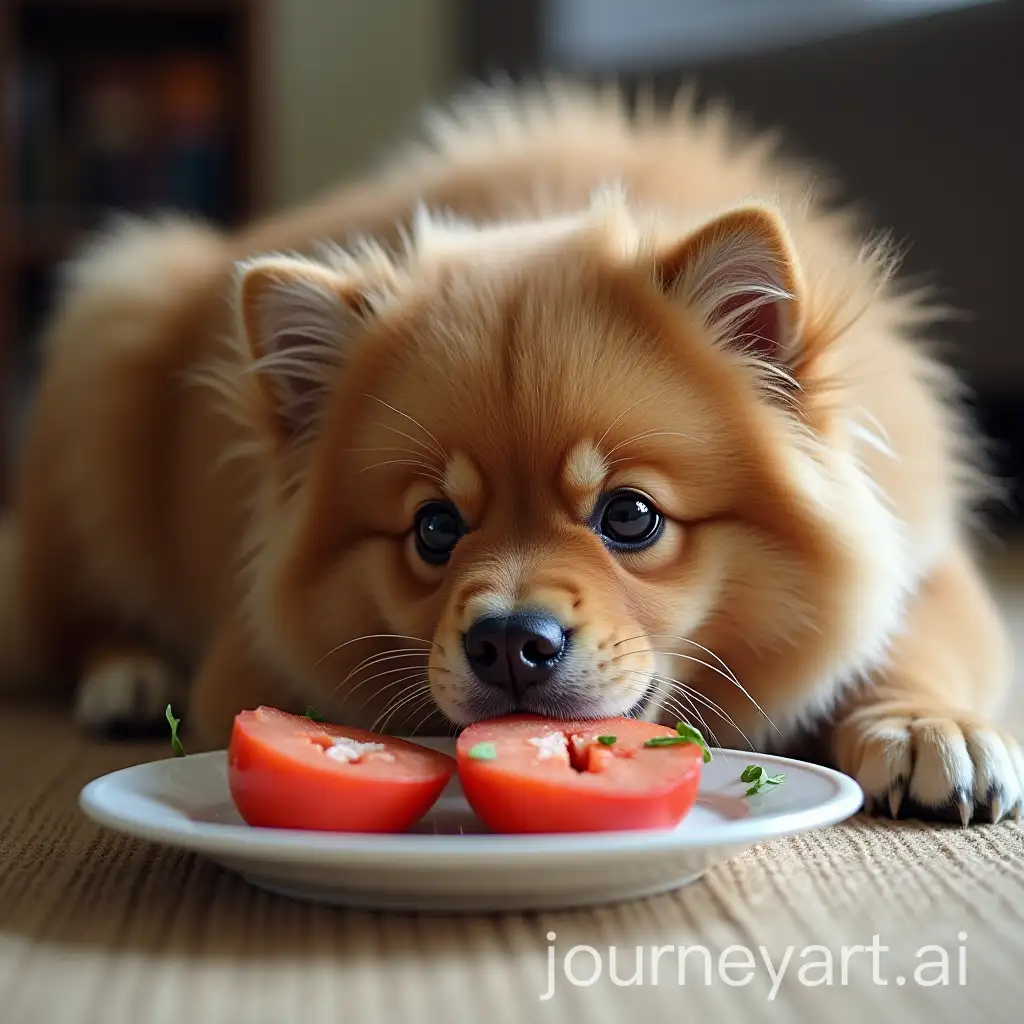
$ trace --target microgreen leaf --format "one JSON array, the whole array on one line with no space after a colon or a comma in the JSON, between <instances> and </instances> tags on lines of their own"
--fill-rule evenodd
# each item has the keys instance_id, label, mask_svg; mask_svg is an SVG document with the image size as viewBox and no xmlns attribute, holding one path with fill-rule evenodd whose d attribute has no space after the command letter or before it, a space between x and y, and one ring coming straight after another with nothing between
<instances>
[{"instance_id":1,"label":"microgreen leaf","mask_svg":"<svg viewBox=\"0 0 1024 1024\"><path fill-rule=\"evenodd\" d=\"M710 763L712 759L711 751L699 730L685 722L679 721L676 725L677 734L692 743L702 748L704 763Z\"/></svg>"},{"instance_id":2,"label":"microgreen leaf","mask_svg":"<svg viewBox=\"0 0 1024 1024\"><path fill-rule=\"evenodd\" d=\"M782 773L772 776L768 776L763 767L758 765L748 765L740 775L740 781L747 783L754 783L745 791L745 796L749 797L757 794L767 787L782 785L786 780L786 776Z\"/></svg>"},{"instance_id":3,"label":"microgreen leaf","mask_svg":"<svg viewBox=\"0 0 1024 1024\"><path fill-rule=\"evenodd\" d=\"M703 761L706 763L711 761L711 754L699 733L693 730L697 737L695 740L688 732L680 735L656 736L645 741L644 746L654 748L693 745L700 746L703 750Z\"/></svg>"},{"instance_id":4,"label":"microgreen leaf","mask_svg":"<svg viewBox=\"0 0 1024 1024\"><path fill-rule=\"evenodd\" d=\"M174 755L178 757L187 756L182 744L178 736L178 728L180 724L180 719L175 718L170 704L167 704L165 711L165 716L171 729L171 744Z\"/></svg>"},{"instance_id":5,"label":"microgreen leaf","mask_svg":"<svg viewBox=\"0 0 1024 1024\"><path fill-rule=\"evenodd\" d=\"M617 740L617 737L613 735L603 735L597 737L597 742L604 746L611 746L615 744Z\"/></svg>"},{"instance_id":6,"label":"microgreen leaf","mask_svg":"<svg viewBox=\"0 0 1024 1024\"><path fill-rule=\"evenodd\" d=\"M468 757L473 760L488 761L496 759L497 755L497 750L495 742L481 742L471 746L468 752Z\"/></svg>"},{"instance_id":7,"label":"microgreen leaf","mask_svg":"<svg viewBox=\"0 0 1024 1024\"><path fill-rule=\"evenodd\" d=\"M307 705L306 709L303 716L304 717L314 722L321 723L327 720L315 710L311 705Z\"/></svg>"}]
</instances>

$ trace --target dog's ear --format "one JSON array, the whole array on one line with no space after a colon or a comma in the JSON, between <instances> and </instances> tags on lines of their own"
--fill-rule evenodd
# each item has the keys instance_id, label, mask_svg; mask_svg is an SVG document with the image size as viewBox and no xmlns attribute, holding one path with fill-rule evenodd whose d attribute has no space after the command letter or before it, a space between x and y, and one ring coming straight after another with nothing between
<instances>
[{"instance_id":1,"label":"dog's ear","mask_svg":"<svg viewBox=\"0 0 1024 1024\"><path fill-rule=\"evenodd\" d=\"M362 290L350 279L328 266L296 258L269 256L249 262L239 269L237 300L239 323L252 356L252 370L257 374L270 408L273 425L285 439L295 440L303 436L315 424L337 371L362 331L367 304Z\"/></svg>"},{"instance_id":2,"label":"dog's ear","mask_svg":"<svg viewBox=\"0 0 1024 1024\"><path fill-rule=\"evenodd\" d=\"M793 367L799 356L803 323L802 285L793 249L781 218L765 207L750 206L724 214L700 228L659 257L656 264L656 279L665 292L684 304L699 317L717 341L783 367Z\"/></svg>"}]
</instances>

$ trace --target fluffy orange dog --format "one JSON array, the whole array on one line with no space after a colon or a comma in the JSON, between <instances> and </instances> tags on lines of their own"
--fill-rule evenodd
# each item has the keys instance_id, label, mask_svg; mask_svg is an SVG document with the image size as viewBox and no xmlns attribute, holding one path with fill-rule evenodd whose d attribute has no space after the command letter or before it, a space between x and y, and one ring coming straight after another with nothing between
<instances>
[{"instance_id":1,"label":"fluffy orange dog","mask_svg":"<svg viewBox=\"0 0 1024 1024\"><path fill-rule=\"evenodd\" d=\"M205 744L224 744L234 713L260 702L314 707L334 718L377 728L434 729L520 709L565 716L636 714L691 718L722 741L822 750L882 808L997 820L1022 809L1024 759L1016 742L992 724L1010 675L1007 642L964 539L965 519L985 483L951 377L910 340L931 312L892 282L890 260L860 237L854 220L811 199L809 172L780 160L762 140L736 140L723 116L677 111L630 120L616 101L559 89L542 94L476 97L435 126L432 143L317 206L228 238L182 222L127 226L78 260L50 333L47 365L3 548L3 622L9 678L77 679L77 716L89 727L156 717L189 673L187 722Z\"/></svg>"}]
</instances>

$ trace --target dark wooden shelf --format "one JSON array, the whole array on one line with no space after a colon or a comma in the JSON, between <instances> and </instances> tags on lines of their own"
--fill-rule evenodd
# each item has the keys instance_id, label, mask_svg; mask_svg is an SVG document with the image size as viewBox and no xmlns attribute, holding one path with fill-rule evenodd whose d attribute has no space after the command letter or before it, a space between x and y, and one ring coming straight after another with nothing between
<instances>
[{"instance_id":1,"label":"dark wooden shelf","mask_svg":"<svg viewBox=\"0 0 1024 1024\"><path fill-rule=\"evenodd\" d=\"M182 116L180 103L196 103L196 62L212 62L221 86L205 86L206 101L216 103L216 134L204 152L161 145L163 138L190 139L190 135L161 136L159 120L141 144L146 170L138 204L123 203L130 213L176 208L172 196L184 195L195 203L181 210L226 224L247 220L258 209L263 192L263 122L267 54L262 51L264 0L0 0L0 96L17 97L24 81L32 84L24 102L35 112L30 133L33 149L22 151L21 102L0 104L0 432L0 505L6 498L11 402L14 396L12 373L33 350L14 346L34 343L40 319L48 305L53 269L77 250L87 235L105 220L80 206L110 195L110 163L96 165L97 145L81 128L94 131L96 112L80 90L97 88L94 76L111 74L125 95L124 76L142 74L144 117ZM215 186L195 186L196 166L217 165ZM29 166L47 171L29 191L22 187ZM177 164L159 164L172 151ZM39 200L40 210L22 204ZM110 124L109 94L104 116ZM113 193L115 202L124 194L118 187ZM75 159L64 164L66 148ZM124 179L126 165L115 171ZM82 150L83 139L95 148Z\"/></svg>"},{"instance_id":2,"label":"dark wooden shelf","mask_svg":"<svg viewBox=\"0 0 1024 1024\"><path fill-rule=\"evenodd\" d=\"M122 11L139 12L154 11L165 13L222 12L228 13L246 6L247 0L15 0L15 3L27 8L54 9L64 8L93 9L103 11Z\"/></svg>"}]
</instances>

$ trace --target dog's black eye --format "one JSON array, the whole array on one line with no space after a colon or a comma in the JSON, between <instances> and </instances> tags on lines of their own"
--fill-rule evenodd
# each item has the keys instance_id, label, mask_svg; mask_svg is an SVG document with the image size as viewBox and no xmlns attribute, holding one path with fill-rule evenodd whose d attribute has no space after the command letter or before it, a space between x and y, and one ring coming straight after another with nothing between
<instances>
[{"instance_id":1,"label":"dog's black eye","mask_svg":"<svg viewBox=\"0 0 1024 1024\"><path fill-rule=\"evenodd\" d=\"M633 550L644 548L655 542L660 535L665 520L648 498L638 492L627 490L620 490L611 494L599 508L598 530L607 544L614 549Z\"/></svg>"},{"instance_id":2,"label":"dog's black eye","mask_svg":"<svg viewBox=\"0 0 1024 1024\"><path fill-rule=\"evenodd\" d=\"M417 511L414 524L415 540L418 553L423 560L433 565L439 565L448 561L457 542L466 531L458 511L449 502L435 501L423 506Z\"/></svg>"}]
</instances>

